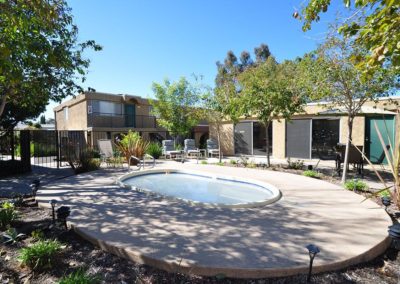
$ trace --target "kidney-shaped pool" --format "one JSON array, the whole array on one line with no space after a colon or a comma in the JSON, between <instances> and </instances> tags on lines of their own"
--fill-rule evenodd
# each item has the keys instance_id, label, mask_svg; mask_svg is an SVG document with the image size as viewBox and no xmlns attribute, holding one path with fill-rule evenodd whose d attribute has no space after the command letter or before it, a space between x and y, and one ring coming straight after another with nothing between
<instances>
[{"instance_id":1,"label":"kidney-shaped pool","mask_svg":"<svg viewBox=\"0 0 400 284\"><path fill-rule=\"evenodd\" d=\"M280 191L275 187L269 184L253 180L241 179L229 176L213 175L201 172L166 169L162 170L150 170L132 173L123 176L118 179L118 183L122 186L136 190L145 192L154 193L165 197L174 198L188 202L202 205L232 207L249 207L265 205L277 201L281 196Z\"/></svg>"}]
</instances>

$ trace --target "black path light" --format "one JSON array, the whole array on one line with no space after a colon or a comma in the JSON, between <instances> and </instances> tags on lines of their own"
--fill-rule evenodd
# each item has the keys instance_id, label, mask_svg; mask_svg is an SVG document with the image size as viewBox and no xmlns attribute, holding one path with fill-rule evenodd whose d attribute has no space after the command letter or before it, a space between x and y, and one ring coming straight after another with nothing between
<instances>
[{"instance_id":1,"label":"black path light","mask_svg":"<svg viewBox=\"0 0 400 284\"><path fill-rule=\"evenodd\" d=\"M392 241L392 245L395 249L400 250L400 223L396 223L388 227L389 228L388 232L390 237L391 237Z\"/></svg>"},{"instance_id":2,"label":"black path light","mask_svg":"<svg viewBox=\"0 0 400 284\"><path fill-rule=\"evenodd\" d=\"M54 223L55 220L55 207L57 203L57 200L53 199L49 201L50 206L51 204L52 210L52 219Z\"/></svg>"},{"instance_id":3,"label":"black path light","mask_svg":"<svg viewBox=\"0 0 400 284\"><path fill-rule=\"evenodd\" d=\"M65 227L66 231L68 229L66 220L67 218L70 214L70 207L66 206L61 206L61 207L57 209L57 219L63 223Z\"/></svg>"},{"instance_id":4,"label":"black path light","mask_svg":"<svg viewBox=\"0 0 400 284\"><path fill-rule=\"evenodd\" d=\"M313 261L315 257L320 251L318 247L312 244L310 244L305 247L308 249L310 260L309 266L309 270L307 278L307 282L309 282L311 281L311 277Z\"/></svg>"},{"instance_id":5,"label":"black path light","mask_svg":"<svg viewBox=\"0 0 400 284\"><path fill-rule=\"evenodd\" d=\"M385 207L385 211L387 211L387 209L391 204L391 200L389 196L383 196L381 199L382 203Z\"/></svg>"},{"instance_id":6,"label":"black path light","mask_svg":"<svg viewBox=\"0 0 400 284\"><path fill-rule=\"evenodd\" d=\"M34 179L30 185L32 194L32 195L35 199L36 195L36 194L40 186L40 180L36 179L35 180Z\"/></svg>"}]
</instances>

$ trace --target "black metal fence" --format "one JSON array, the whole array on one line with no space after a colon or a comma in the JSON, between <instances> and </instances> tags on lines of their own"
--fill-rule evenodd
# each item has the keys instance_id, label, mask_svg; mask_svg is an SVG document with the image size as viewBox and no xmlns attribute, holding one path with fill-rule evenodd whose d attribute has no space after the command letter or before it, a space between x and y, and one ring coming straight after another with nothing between
<instances>
[{"instance_id":1,"label":"black metal fence","mask_svg":"<svg viewBox=\"0 0 400 284\"><path fill-rule=\"evenodd\" d=\"M81 153L90 149L98 150L97 143L98 139L109 139L113 141L121 137L122 133L114 131L83 131L79 130L75 131L45 130L16 130L12 131L0 131L0 160L5 165L5 161L24 161L28 166L33 165L55 168L69 166L68 157L79 157ZM170 137L166 131L157 132L141 131L140 134L145 140L162 142L160 141ZM25 149L25 158L23 155L23 149Z\"/></svg>"}]
</instances>

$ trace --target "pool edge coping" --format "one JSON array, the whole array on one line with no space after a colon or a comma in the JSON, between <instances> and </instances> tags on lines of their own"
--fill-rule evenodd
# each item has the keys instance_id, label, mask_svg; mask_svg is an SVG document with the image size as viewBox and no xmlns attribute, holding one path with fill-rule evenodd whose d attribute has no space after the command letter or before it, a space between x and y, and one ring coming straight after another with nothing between
<instances>
[{"instance_id":1,"label":"pool edge coping","mask_svg":"<svg viewBox=\"0 0 400 284\"><path fill-rule=\"evenodd\" d=\"M114 245L107 241L99 239L96 235L91 233L87 230L74 225L73 222L68 222L71 227L78 235L101 248L101 249L118 256L140 264L144 264L164 270L171 273L182 273L188 275L192 274L202 276L211 277L219 275L223 275L228 278L247 279L256 279L282 277L292 276L302 274L307 274L309 269L308 263L303 266L296 266L281 268L246 268L234 267L236 268L194 265L184 265L162 259L152 257L141 253L129 247L125 248ZM346 259L326 264L318 265L318 256L316 256L313 267L313 274L331 271L335 271L372 260L385 252L390 245L391 239L387 235L384 239L368 250L356 256Z\"/></svg>"},{"instance_id":2,"label":"pool edge coping","mask_svg":"<svg viewBox=\"0 0 400 284\"><path fill-rule=\"evenodd\" d=\"M243 178L238 178L230 175L212 174L211 173L194 170L185 170L166 168L159 169L149 169L141 171L124 174L118 177L115 182L118 185L122 188L131 189L152 196L158 196L164 199L181 202L193 206L201 206L207 208L256 208L272 204L279 201L283 196L281 190L277 187L269 183L253 179ZM163 172L189 174L229 180L234 181L247 183L259 186L271 191L273 195L270 199L257 202L245 203L241 203L229 205L216 203L208 203L180 198L154 192L149 189L143 189L123 183L123 180L132 177L149 174L165 173Z\"/></svg>"}]
</instances>

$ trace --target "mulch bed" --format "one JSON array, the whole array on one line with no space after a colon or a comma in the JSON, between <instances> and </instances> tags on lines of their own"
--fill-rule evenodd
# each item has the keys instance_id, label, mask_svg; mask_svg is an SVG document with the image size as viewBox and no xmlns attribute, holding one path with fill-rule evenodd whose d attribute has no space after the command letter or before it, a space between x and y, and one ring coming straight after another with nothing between
<instances>
[{"instance_id":1,"label":"mulch bed","mask_svg":"<svg viewBox=\"0 0 400 284\"><path fill-rule=\"evenodd\" d=\"M64 276L80 268L85 269L89 274L101 276L102 283L226 283L256 283L260 284L273 283L307 283L307 275L302 275L282 278L262 279L233 279L225 278L221 275L217 277L203 277L192 275L184 275L178 272L170 273L144 265L138 264L118 257L103 251L80 237L71 230L66 231L61 224L57 225L52 224L51 215L48 209L38 208L31 198L25 198L24 204L18 208L21 216L20 221L13 223L18 232L26 234L26 238L14 245L7 245L0 242L0 283L36 283L40 284L55 283ZM370 262L347 268L346 270L312 275L312 283L396 283L400 283L400 257L397 250L389 248L385 253ZM41 272L34 272L26 267L22 267L17 259L20 249L28 246L34 242L30 232L38 229L42 230L47 239L58 239L65 247L52 268ZM365 229L369 230L367 223Z\"/></svg>"}]
</instances>

